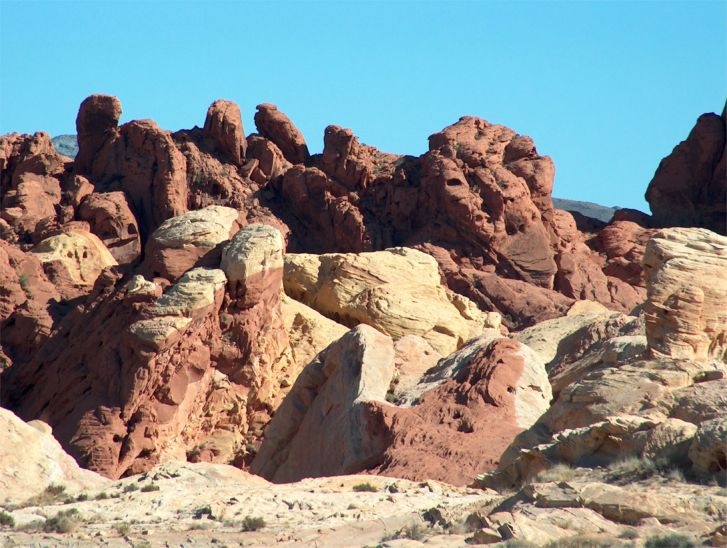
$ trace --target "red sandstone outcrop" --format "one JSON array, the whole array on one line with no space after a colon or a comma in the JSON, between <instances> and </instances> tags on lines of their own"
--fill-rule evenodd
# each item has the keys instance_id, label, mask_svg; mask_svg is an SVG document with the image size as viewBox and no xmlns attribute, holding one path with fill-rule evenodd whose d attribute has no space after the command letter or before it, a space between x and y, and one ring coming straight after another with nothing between
<instances>
[{"instance_id":1,"label":"red sandstone outcrop","mask_svg":"<svg viewBox=\"0 0 727 548\"><path fill-rule=\"evenodd\" d=\"M49 281L40 262L33 253L25 253L0 239L0 317L0 332L2 336L2 351L8 355L6 366L17 361L21 363L33 356L50 335L54 322L54 317L62 316L65 306L60 303L61 298L57 288Z\"/></svg>"},{"instance_id":2,"label":"red sandstone outcrop","mask_svg":"<svg viewBox=\"0 0 727 548\"><path fill-rule=\"evenodd\" d=\"M551 194L554 171L551 159L539 156L531 140L508 129L470 116L430 137L430 152L418 158L387 154L360 143L350 130L330 125L325 132L323 155L312 157L308 166L298 165L287 171L280 185L278 198L283 200L276 211L292 229L291 249L311 252L376 250L397 245L416 246L436 257L449 287L475 300L482 308L503 312L507 327L519 327L563 314L575 299L594 298L613 308L627 312L637 304L644 293L619 277L602 272L603 257L579 233L570 214L552 209Z\"/></svg>"},{"instance_id":3,"label":"red sandstone outcrop","mask_svg":"<svg viewBox=\"0 0 727 548\"><path fill-rule=\"evenodd\" d=\"M141 243L137 221L130 209L125 196L122 192L96 193L92 192L79 200L77 214L80 219L88 222L92 232L101 239L119 264L132 264L141 256Z\"/></svg>"},{"instance_id":4,"label":"red sandstone outcrop","mask_svg":"<svg viewBox=\"0 0 727 548\"><path fill-rule=\"evenodd\" d=\"M217 100L209 107L204 126L205 135L213 142L213 147L226 156L236 165L241 165L245 157L247 146L243 128L239 106L233 102L224 100Z\"/></svg>"},{"instance_id":5,"label":"red sandstone outcrop","mask_svg":"<svg viewBox=\"0 0 727 548\"><path fill-rule=\"evenodd\" d=\"M267 138L279 148L287 160L294 164L305 163L309 156L308 148L303 135L290 119L273 104L259 104L254 118L255 124L261 136Z\"/></svg>"},{"instance_id":6,"label":"red sandstone outcrop","mask_svg":"<svg viewBox=\"0 0 727 548\"><path fill-rule=\"evenodd\" d=\"M111 268L103 271L85 305L75 308L59 325L42 347L22 363L16 363L3 374L2 401L27 418L42 418L50 424L64 447L84 466L111 477L137 473L169 458L188 458L229 462L245 455L247 442L261 429L303 365L295 365L281 313L283 240L275 228L256 225L239 232L226 249L222 269L197 267L181 275L162 295L161 286L138 275L123 280ZM10 309L18 299L13 292L6 300Z\"/></svg>"},{"instance_id":7,"label":"red sandstone outcrop","mask_svg":"<svg viewBox=\"0 0 727 548\"><path fill-rule=\"evenodd\" d=\"M350 252L373 251L399 245L414 246L436 257L448 287L474 300L482 309L502 312L506 327L517 328L562 315L575 299L592 298L622 312L632 309L644 295L632 257L636 261L644 235L634 236L633 250L616 249L609 238L588 240L577 230L570 214L553 209L550 197L554 173L553 161L538 154L532 139L478 118L465 117L430 138L430 151L418 158L384 153L359 141L351 130L331 125L325 130L323 154L310 156L301 133L285 115L272 105L259 105L255 120L261 135L244 136L238 106L226 100L211 104L203 127L169 133L147 119L118 126L122 106L115 97L99 95L84 100L77 119L80 151L74 166L75 177L61 177L61 204L51 188L47 199L32 201L38 211L25 212L9 202L3 214L7 219L31 229L46 215L62 226L74 217L109 224L79 205L87 194L124 192L144 247L150 234L166 220L184 212L215 205L239 209L241 221L270 223L281 229L292 251L321 252ZM104 240L110 249L131 236L118 226ZM9 164L19 165L20 146L7 145ZM34 196L39 196L41 183L31 181L20 190ZM114 252L125 265L137 251Z\"/></svg>"},{"instance_id":8,"label":"red sandstone outcrop","mask_svg":"<svg viewBox=\"0 0 727 548\"><path fill-rule=\"evenodd\" d=\"M656 226L704 227L723 235L727 235L727 105L721 116L711 113L700 116L686 140L677 145L669 156L665 157L659 165L645 195L653 214L653 221Z\"/></svg>"},{"instance_id":9,"label":"red sandstone outcrop","mask_svg":"<svg viewBox=\"0 0 727 548\"><path fill-rule=\"evenodd\" d=\"M66 159L54 151L49 135L39 132L33 135L25 135L11 134L0 137L0 193L2 197L0 217L10 225L16 233L21 235L33 232L39 222L56 216L55 208L61 200L61 187L60 180L64 177Z\"/></svg>"},{"instance_id":10,"label":"red sandstone outcrop","mask_svg":"<svg viewBox=\"0 0 727 548\"><path fill-rule=\"evenodd\" d=\"M108 140L114 138L116 134L116 129L122 113L121 103L116 97L102 94L88 96L81 104L76 120L77 137L79 149L74 162L75 171L80 174L92 173L96 157Z\"/></svg>"}]
</instances>

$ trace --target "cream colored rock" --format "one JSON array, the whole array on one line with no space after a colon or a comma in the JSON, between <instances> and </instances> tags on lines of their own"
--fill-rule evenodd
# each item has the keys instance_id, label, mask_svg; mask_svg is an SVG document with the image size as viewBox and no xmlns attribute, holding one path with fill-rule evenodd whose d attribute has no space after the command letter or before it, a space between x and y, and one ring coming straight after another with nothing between
<instances>
[{"instance_id":1,"label":"cream colored rock","mask_svg":"<svg viewBox=\"0 0 727 548\"><path fill-rule=\"evenodd\" d=\"M191 318L204 316L215 302L216 295L224 286L227 280L223 271L219 269L197 268L187 272L173 285L148 309L148 313L157 316L179 316Z\"/></svg>"},{"instance_id":2,"label":"cream colored rock","mask_svg":"<svg viewBox=\"0 0 727 548\"><path fill-rule=\"evenodd\" d=\"M139 320L129 326L130 333L140 340L149 344L157 351L169 346L179 338L194 319L202 318L218 307L222 297L223 290L227 281L223 271L218 269L196 268L186 273L150 306L144 312L153 317ZM156 288L156 284L142 280L137 275L129 284L131 289L143 293L154 291L150 284Z\"/></svg>"},{"instance_id":3,"label":"cream colored rock","mask_svg":"<svg viewBox=\"0 0 727 548\"><path fill-rule=\"evenodd\" d=\"M368 402L384 402L394 371L394 351L392 339L367 325L359 325L330 346L305 368L266 429L263 443L250 470L276 482L289 482L303 478L346 474L366 468L372 457L379 457L387 440L377 438L365 423L367 415L361 407Z\"/></svg>"},{"instance_id":4,"label":"cream colored rock","mask_svg":"<svg viewBox=\"0 0 727 548\"><path fill-rule=\"evenodd\" d=\"M569 316L577 316L587 314L603 315L612 313L611 311L599 302L587 300L578 300L571 306L566 315Z\"/></svg>"},{"instance_id":5,"label":"cream colored rock","mask_svg":"<svg viewBox=\"0 0 727 548\"><path fill-rule=\"evenodd\" d=\"M693 470L699 477L710 480L724 480L727 474L727 418L717 418L700 424L689 449L689 458L692 463Z\"/></svg>"},{"instance_id":6,"label":"cream colored rock","mask_svg":"<svg viewBox=\"0 0 727 548\"><path fill-rule=\"evenodd\" d=\"M97 236L89 232L72 230L42 240L32 251L42 264L58 260L66 269L70 278L75 284L85 286L92 286L103 269L107 267L117 265L117 262L103 243Z\"/></svg>"},{"instance_id":7,"label":"cream colored rock","mask_svg":"<svg viewBox=\"0 0 727 548\"><path fill-rule=\"evenodd\" d=\"M187 247L201 247L210 249L229 238L231 230L238 217L238 213L235 209L223 206L209 206L202 209L188 212L164 221L152 234L151 239L161 247L179 249Z\"/></svg>"},{"instance_id":8,"label":"cream colored rock","mask_svg":"<svg viewBox=\"0 0 727 548\"><path fill-rule=\"evenodd\" d=\"M373 545L414 523L428 529L420 515L435 507L459 525L474 508L492 503L497 497L491 493L433 482L424 483L365 475L310 479L295 483L276 485L229 465L202 463L169 462L157 466L148 472L88 490L89 500L61 505L52 505L9 510L16 523L16 529L0 528L0 545L18 546L69 545L85 548L102 544L114 547L129 546L125 538L146 540L153 546L216 546L223 545L274 546L360 546ZM67 510L76 510L83 518L75 532L62 535L41 531L22 531L22 526L35 520L42 520ZM428 545L467 548L464 535L446 533L440 529L429 531ZM246 517L263 518L266 526L258 531L241 532L242 522ZM357 492L353 487L366 482L377 490L371 492ZM124 524L130 529L126 537L117 533L118 524ZM159 490L147 491L142 489L152 485ZM104 491L107 497L94 501Z\"/></svg>"},{"instance_id":9,"label":"cream colored rock","mask_svg":"<svg viewBox=\"0 0 727 548\"><path fill-rule=\"evenodd\" d=\"M218 245L227 240L240 228L237 221L238 212L232 208L221 206L210 206L199 210L191 211L164 221L150 236L145 249L144 267L147 272L154 276L160 276L175 280L188 270L196 266L218 266L220 257Z\"/></svg>"},{"instance_id":10,"label":"cream colored rock","mask_svg":"<svg viewBox=\"0 0 727 548\"><path fill-rule=\"evenodd\" d=\"M82 490L101 488L111 482L99 475L89 471L81 469L72 457L65 453L59 443L48 433L25 423L8 410L0 408L0 502L11 503L18 503L40 493L51 484L62 484L71 495Z\"/></svg>"},{"instance_id":11,"label":"cream colored rock","mask_svg":"<svg viewBox=\"0 0 727 548\"><path fill-rule=\"evenodd\" d=\"M157 351L169 346L173 343L177 341L186 328L192 322L191 318L170 316L166 316L142 320L135 322L129 326L130 333L140 340L151 345Z\"/></svg>"},{"instance_id":12,"label":"cream colored rock","mask_svg":"<svg viewBox=\"0 0 727 548\"><path fill-rule=\"evenodd\" d=\"M399 396L405 393L418 384L426 372L437 365L442 356L424 339L416 335L407 335L396 341L394 346L395 352L395 370L396 368L394 395Z\"/></svg>"},{"instance_id":13,"label":"cream colored rock","mask_svg":"<svg viewBox=\"0 0 727 548\"><path fill-rule=\"evenodd\" d=\"M660 356L704 361L711 358L727 362L727 259L727 238L705 229L693 228L671 228L658 231L647 244L644 257L644 269L647 288L647 300L644 307L646 318L646 332L650 350L654 356Z\"/></svg>"},{"instance_id":14,"label":"cream colored rock","mask_svg":"<svg viewBox=\"0 0 727 548\"><path fill-rule=\"evenodd\" d=\"M677 419L669 418L655 427L646 434L646 439L641 456L655 461L664 460L671 462L679 462L685 459L690 444L696 432L698 427L691 423Z\"/></svg>"},{"instance_id":15,"label":"cream colored rock","mask_svg":"<svg viewBox=\"0 0 727 548\"><path fill-rule=\"evenodd\" d=\"M281 302L281 308L294 359L301 369L313 360L316 355L345 334L348 328L327 318L311 308L285 295Z\"/></svg>"},{"instance_id":16,"label":"cream colored rock","mask_svg":"<svg viewBox=\"0 0 727 548\"><path fill-rule=\"evenodd\" d=\"M280 231L273 227L261 224L252 224L245 227L236 234L222 252L221 267L233 288L240 283L249 283L250 279L256 276L266 278L270 271L283 268L284 241Z\"/></svg>"},{"instance_id":17,"label":"cream colored rock","mask_svg":"<svg viewBox=\"0 0 727 548\"><path fill-rule=\"evenodd\" d=\"M285 259L285 290L287 294L329 317L347 325L368 324L397 339L409 334L418 335L427 340L435 350L443 355L450 354L470 339L479 336L484 327L499 327L499 316L486 315L464 297L450 295L441 284L437 262L430 256L410 248L393 248L385 251L354 254L288 254Z\"/></svg>"},{"instance_id":18,"label":"cream colored rock","mask_svg":"<svg viewBox=\"0 0 727 548\"><path fill-rule=\"evenodd\" d=\"M126 289L127 296L152 297L160 297L162 292L160 286L152 281L148 281L142 275L134 275L128 283Z\"/></svg>"},{"instance_id":19,"label":"cream colored rock","mask_svg":"<svg viewBox=\"0 0 727 548\"><path fill-rule=\"evenodd\" d=\"M565 349L561 346L562 341L584 327L597 321L610 317L614 313L606 309L602 305L588 301L577 301L566 316L544 321L514 334L513 338L525 344L537 352L546 365L548 369L565 353ZM589 303L586 305L576 306L580 303ZM595 304L599 306L591 306Z\"/></svg>"}]
</instances>

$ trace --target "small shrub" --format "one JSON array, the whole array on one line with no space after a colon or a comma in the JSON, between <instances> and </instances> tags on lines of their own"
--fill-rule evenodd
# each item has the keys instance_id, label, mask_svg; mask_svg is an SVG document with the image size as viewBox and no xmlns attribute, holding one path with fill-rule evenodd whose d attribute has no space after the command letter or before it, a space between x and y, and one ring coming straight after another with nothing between
<instances>
[{"instance_id":1,"label":"small shrub","mask_svg":"<svg viewBox=\"0 0 727 548\"><path fill-rule=\"evenodd\" d=\"M82 520L79 512L75 509L71 509L66 511L61 511L52 518L47 519L43 527L44 532L54 532L64 534L73 532Z\"/></svg>"},{"instance_id":2,"label":"small shrub","mask_svg":"<svg viewBox=\"0 0 727 548\"><path fill-rule=\"evenodd\" d=\"M511 539L506 542L504 546L507 548L536 548L539 546L531 541L515 539Z\"/></svg>"},{"instance_id":3,"label":"small shrub","mask_svg":"<svg viewBox=\"0 0 727 548\"><path fill-rule=\"evenodd\" d=\"M65 486L57 484L50 484L43 492L28 499L24 502L22 506L39 506L48 505L60 502L69 502L65 494Z\"/></svg>"},{"instance_id":4,"label":"small shrub","mask_svg":"<svg viewBox=\"0 0 727 548\"><path fill-rule=\"evenodd\" d=\"M265 528L266 524L265 520L261 517L257 517L247 516L242 521L242 531L247 532L256 531Z\"/></svg>"},{"instance_id":5,"label":"small shrub","mask_svg":"<svg viewBox=\"0 0 727 548\"><path fill-rule=\"evenodd\" d=\"M193 519L202 519L202 517L207 516L209 520L210 519L212 519L210 517L212 513L211 507L209 506L204 506L196 509L195 510L193 515Z\"/></svg>"},{"instance_id":6,"label":"small shrub","mask_svg":"<svg viewBox=\"0 0 727 548\"><path fill-rule=\"evenodd\" d=\"M566 464L557 464L552 467L539 472L532 480L536 482L556 482L571 481L578 477L578 472Z\"/></svg>"},{"instance_id":7,"label":"small shrub","mask_svg":"<svg viewBox=\"0 0 727 548\"><path fill-rule=\"evenodd\" d=\"M102 492L95 497L95 500L104 500L110 498L108 494L106 492Z\"/></svg>"},{"instance_id":8,"label":"small shrub","mask_svg":"<svg viewBox=\"0 0 727 548\"><path fill-rule=\"evenodd\" d=\"M150 484L146 485L141 488L141 492L145 493L159 491L160 489L161 488L157 485L153 484Z\"/></svg>"},{"instance_id":9,"label":"small shrub","mask_svg":"<svg viewBox=\"0 0 727 548\"><path fill-rule=\"evenodd\" d=\"M384 542L399 539L407 539L419 541L425 538L425 530L420 523L415 522L396 532L388 534L381 539Z\"/></svg>"},{"instance_id":10,"label":"small shrub","mask_svg":"<svg viewBox=\"0 0 727 548\"><path fill-rule=\"evenodd\" d=\"M647 548L689 548L696 547L696 545L689 537L678 534L671 534L671 535L651 537L645 542L644 547Z\"/></svg>"},{"instance_id":11,"label":"small shrub","mask_svg":"<svg viewBox=\"0 0 727 548\"><path fill-rule=\"evenodd\" d=\"M683 468L684 464L674 460L664 459L651 460L632 457L627 459L612 463L608 468L606 476L607 480L623 484L646 479L657 476L676 482L683 482L687 481L685 477Z\"/></svg>"},{"instance_id":12,"label":"small shrub","mask_svg":"<svg viewBox=\"0 0 727 548\"><path fill-rule=\"evenodd\" d=\"M628 529L623 531L617 536L620 538L629 540L633 540L637 538L639 538L639 534L637 530L632 529Z\"/></svg>"},{"instance_id":13,"label":"small shrub","mask_svg":"<svg viewBox=\"0 0 727 548\"><path fill-rule=\"evenodd\" d=\"M191 531L194 530L206 530L210 527L208 525L200 523L196 523L191 525L191 526L187 529Z\"/></svg>"},{"instance_id":14,"label":"small shrub","mask_svg":"<svg viewBox=\"0 0 727 548\"><path fill-rule=\"evenodd\" d=\"M114 530L121 536L128 536L131 530L131 526L127 523L123 522L125 523L119 523L114 525Z\"/></svg>"},{"instance_id":15,"label":"small shrub","mask_svg":"<svg viewBox=\"0 0 727 548\"><path fill-rule=\"evenodd\" d=\"M21 274L18 278L18 280L19 284L25 292L28 288L29 282L27 275L23 274Z\"/></svg>"},{"instance_id":16,"label":"small shrub","mask_svg":"<svg viewBox=\"0 0 727 548\"><path fill-rule=\"evenodd\" d=\"M362 483L354 485L353 487L353 491L358 492L377 492L378 488L367 481L366 483Z\"/></svg>"},{"instance_id":17,"label":"small shrub","mask_svg":"<svg viewBox=\"0 0 727 548\"><path fill-rule=\"evenodd\" d=\"M419 541L423 539L425 535L424 529L420 524L415 522L408 526L403 529L402 534L402 538Z\"/></svg>"},{"instance_id":18,"label":"small shrub","mask_svg":"<svg viewBox=\"0 0 727 548\"><path fill-rule=\"evenodd\" d=\"M0 527L6 527L13 528L15 525L15 521L13 517L9 513L2 511L0 514Z\"/></svg>"},{"instance_id":19,"label":"small shrub","mask_svg":"<svg viewBox=\"0 0 727 548\"><path fill-rule=\"evenodd\" d=\"M146 540L142 540L144 541L137 542L134 546L134 548L152 548L152 544L148 541Z\"/></svg>"},{"instance_id":20,"label":"small shrub","mask_svg":"<svg viewBox=\"0 0 727 548\"><path fill-rule=\"evenodd\" d=\"M123 493L128 493L133 492L139 490L139 489L138 485L134 484L128 484L130 485L126 485L123 489Z\"/></svg>"},{"instance_id":21,"label":"small shrub","mask_svg":"<svg viewBox=\"0 0 727 548\"><path fill-rule=\"evenodd\" d=\"M80 493L76 498L76 502L83 502L89 500L89 498L88 494L84 493Z\"/></svg>"}]
</instances>

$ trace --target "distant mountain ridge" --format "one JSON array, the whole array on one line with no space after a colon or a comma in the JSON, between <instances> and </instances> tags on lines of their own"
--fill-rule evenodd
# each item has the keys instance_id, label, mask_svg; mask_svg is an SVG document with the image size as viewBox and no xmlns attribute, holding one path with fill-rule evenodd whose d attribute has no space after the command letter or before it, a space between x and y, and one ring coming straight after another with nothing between
<instances>
[{"instance_id":1,"label":"distant mountain ridge","mask_svg":"<svg viewBox=\"0 0 727 548\"><path fill-rule=\"evenodd\" d=\"M51 141L55 149L61 154L71 158L75 158L78 152L77 136L72 134L65 134L53 137Z\"/></svg>"},{"instance_id":2,"label":"distant mountain ridge","mask_svg":"<svg viewBox=\"0 0 727 548\"><path fill-rule=\"evenodd\" d=\"M609 207L591 202L557 198L553 197L553 204L555 208L572 212L577 212L584 216L599 220L606 223L610 222L613 216L620 207Z\"/></svg>"}]
</instances>

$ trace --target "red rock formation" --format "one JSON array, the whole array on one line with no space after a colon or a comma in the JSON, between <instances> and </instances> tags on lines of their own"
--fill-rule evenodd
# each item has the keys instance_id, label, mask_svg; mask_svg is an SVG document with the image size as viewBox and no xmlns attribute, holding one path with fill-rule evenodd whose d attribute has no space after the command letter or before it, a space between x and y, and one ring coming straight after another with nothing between
<instances>
[{"instance_id":1,"label":"red rock formation","mask_svg":"<svg viewBox=\"0 0 727 548\"><path fill-rule=\"evenodd\" d=\"M217 101L209 108L204 127L169 134L150 121L137 121L117 126L121 108L116 98L95 95L83 102L77 119L80 151L74 172L87 175L96 192L124 191L144 245L149 235L168 217L217 204L241 210L240 221L272 223L281 228L292 251L326 252L375 250L398 245L417 247L437 257L447 285L475 300L484 309L502 311L508 328L517 328L565 313L573 299L592 298L622 312L632 309L641 298L639 275L626 257L604 249L602 240L583 237L569 214L553 210L550 197L555 169L551 160L538 154L531 139L474 117L466 117L430 137L430 151L419 158L387 154L359 142L350 130L331 125L325 130L323 154L310 157L301 132L273 105L259 105L255 121L262 136L244 137L238 107L229 101ZM66 178L56 221L66 223L88 190L80 179ZM91 217L86 207L74 213L83 220ZM32 217L51 214L50 204ZM5 216L12 215L12 208L6 208Z\"/></svg>"},{"instance_id":2,"label":"red rock formation","mask_svg":"<svg viewBox=\"0 0 727 548\"><path fill-rule=\"evenodd\" d=\"M125 195L121 192L111 192L107 193L92 193L83 198L78 208L78 218L89 222L91 231L102 240L119 264L130 264L135 262L141 254L141 244L137 222L128 205Z\"/></svg>"},{"instance_id":3,"label":"red rock formation","mask_svg":"<svg viewBox=\"0 0 727 548\"><path fill-rule=\"evenodd\" d=\"M247 145L244 133L239 106L231 101L217 100L209 107L204 127L205 136L213 142L213 147L222 154L227 156L234 164L241 165L245 157Z\"/></svg>"},{"instance_id":4,"label":"red rock formation","mask_svg":"<svg viewBox=\"0 0 727 548\"><path fill-rule=\"evenodd\" d=\"M33 356L50 335L55 318L63 315L66 306L60 303L61 298L56 288L48 280L39 261L32 253L25 253L0 239L0 317L0 329L2 350L12 362L23 362Z\"/></svg>"},{"instance_id":5,"label":"red rock formation","mask_svg":"<svg viewBox=\"0 0 727 548\"><path fill-rule=\"evenodd\" d=\"M259 104L254 119L259 133L279 147L286 159L293 164L304 163L309 157L309 151L302 133L285 114L278 110L276 106L271 104Z\"/></svg>"},{"instance_id":6,"label":"red rock formation","mask_svg":"<svg viewBox=\"0 0 727 548\"><path fill-rule=\"evenodd\" d=\"M147 470L161 460L204 457L228 463L245 454L247 441L254 440L291 383L290 375L295 373L281 311L283 239L274 227L248 227L231 244L223 260L223 268L196 268L185 273L162 295L161 286L138 276L124 278L113 268L104 270L88 298L51 329L43 333L46 340L24 346L33 349L32 354L15 353L19 329L7 328L9 353L20 357L3 375L1 401L26 418L42 418L51 425L58 440L84 466L114 478ZM23 299L21 281L12 281L0 295L4 340L8 321L20 322ZM15 272L29 267L18 262L25 254L9 246L9 253L21 257L0 262L0 269L12 280ZM26 320L22 334L27 339L33 325ZM200 446L210 449L201 456Z\"/></svg>"},{"instance_id":7,"label":"red rock formation","mask_svg":"<svg viewBox=\"0 0 727 548\"><path fill-rule=\"evenodd\" d=\"M415 480L435 479L456 485L468 485L476 475L495 469L501 454L518 434L527 426L519 416L516 401L526 366L521 344L514 340L500 339L478 349L472 358L453 376L437 387L423 394L417 404L410 408L394 408L387 405L371 403L371 412L380 418L385 425L391 442L384 452L383 461L371 471L378 474ZM549 403L544 401L543 410Z\"/></svg>"},{"instance_id":8,"label":"red rock formation","mask_svg":"<svg viewBox=\"0 0 727 548\"><path fill-rule=\"evenodd\" d=\"M651 207L655 226L665 227L682 226L704 227L724 235L727 235L727 140L726 135L727 105L721 116L711 113L701 115L686 140L675 147L671 154L663 159L647 189L645 196Z\"/></svg>"},{"instance_id":9,"label":"red rock formation","mask_svg":"<svg viewBox=\"0 0 727 548\"><path fill-rule=\"evenodd\" d=\"M60 180L64 175L67 159L56 153L50 141L50 136L39 131L34 136L13 134L0 137L0 195L2 199L0 217L9 224L16 233L25 237L34 231L37 224L44 219L55 218L57 206L61 198L61 189Z\"/></svg>"},{"instance_id":10,"label":"red rock formation","mask_svg":"<svg viewBox=\"0 0 727 548\"><path fill-rule=\"evenodd\" d=\"M96 160L96 155L100 153L107 141L114 138L118 134L116 129L122 112L121 104L117 98L109 95L96 94L88 97L81 103L76 121L77 137L79 149L74 162L75 171L80 174L93 174L93 166Z\"/></svg>"}]
</instances>

